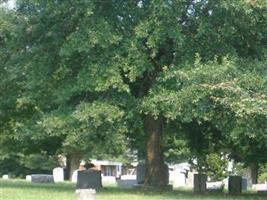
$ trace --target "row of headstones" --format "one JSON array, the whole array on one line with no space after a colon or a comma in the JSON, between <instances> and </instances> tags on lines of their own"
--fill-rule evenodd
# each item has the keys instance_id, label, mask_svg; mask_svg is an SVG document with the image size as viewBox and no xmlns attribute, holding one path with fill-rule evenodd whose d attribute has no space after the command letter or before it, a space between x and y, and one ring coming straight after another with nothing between
<instances>
[{"instance_id":1,"label":"row of headstones","mask_svg":"<svg viewBox=\"0 0 267 200\"><path fill-rule=\"evenodd\" d=\"M55 168L53 171L53 175L40 174L28 175L26 178L26 180L36 183L51 183L56 182L54 183L63 182L64 180L64 169L62 168ZM78 182L83 184L81 185L91 184L92 188L96 189L103 186L102 185L101 172L92 173L90 172L89 174L83 173L78 178ZM247 186L246 181L239 176L230 176L228 180L228 189L230 194L240 194ZM205 192L208 190L207 187L207 175L203 174L194 174L194 191L197 192ZM137 166L137 183L141 185L144 181L145 171L145 164L141 164ZM2 179L9 179L8 175L3 175ZM266 183L262 185L265 185L265 190L267 190L267 183ZM88 179L92 180L93 181L88 183ZM83 187L85 186L80 186Z\"/></svg>"},{"instance_id":2,"label":"row of headstones","mask_svg":"<svg viewBox=\"0 0 267 200\"><path fill-rule=\"evenodd\" d=\"M93 170L86 170L84 171L78 171L77 174L77 186L76 184L77 189L98 189L102 187L102 182L101 171ZM53 175L42 174L38 174L28 175L26 178L27 180L32 182L35 183L54 183L63 182L64 180L64 172L62 168L55 168L53 171Z\"/></svg>"},{"instance_id":3,"label":"row of headstones","mask_svg":"<svg viewBox=\"0 0 267 200\"><path fill-rule=\"evenodd\" d=\"M97 189L101 187L102 187L101 174L101 172L98 172L90 171L88 172L79 172L78 177L78 181L77 188L81 189L92 188ZM53 175L45 175L41 174L29 175L26 178L26 180L31 181L35 183L42 183L63 182L64 180L64 172L62 168L55 168L53 171ZM228 189L230 194L240 194L246 185L241 176L230 176L228 180ZM207 175L203 174L194 174L194 191L199 193L208 191L207 190ZM137 182L139 183L143 183L144 179L144 166L139 166L138 171ZM8 179L8 175L4 175L3 177L4 179Z\"/></svg>"},{"instance_id":4,"label":"row of headstones","mask_svg":"<svg viewBox=\"0 0 267 200\"><path fill-rule=\"evenodd\" d=\"M59 167L53 169L53 175L45 174L37 174L27 175L26 178L27 181L30 181L34 183L57 183L64 182L64 169Z\"/></svg>"},{"instance_id":5,"label":"row of headstones","mask_svg":"<svg viewBox=\"0 0 267 200\"><path fill-rule=\"evenodd\" d=\"M207 175L205 174L194 174L193 183L193 188L194 192L199 193L203 193L209 191L211 192L216 191L221 191L224 189L224 184L221 182L208 183L207 180ZM247 179L243 178L240 176L231 176L227 179L227 183L225 185L227 185L229 194L241 194L242 192L247 190ZM137 183L140 184L144 183L145 173L145 164L142 163L137 165ZM264 187L267 191L267 182L264 184L258 184L262 191ZM259 191L258 189L255 190ZM167 166L166 169L167 171Z\"/></svg>"},{"instance_id":6,"label":"row of headstones","mask_svg":"<svg viewBox=\"0 0 267 200\"><path fill-rule=\"evenodd\" d=\"M87 185L94 189L98 189L98 188L102 187L102 182L101 171L97 171L93 170L89 171L81 172L77 170L75 173L77 185L78 188L82 187L83 188L87 187L85 186ZM47 174L36 174L28 175L26 176L26 180L34 183L57 183L64 182L64 169L59 167L53 169L53 175ZM4 175L1 177L5 180L9 179L9 175Z\"/></svg>"},{"instance_id":7,"label":"row of headstones","mask_svg":"<svg viewBox=\"0 0 267 200\"><path fill-rule=\"evenodd\" d=\"M232 195L237 195L243 193L241 192L247 189L247 181L240 176L229 176L228 181L228 193ZM194 192L199 193L204 193L208 191L207 186L207 175L205 174L194 174ZM216 187L215 189L217 189Z\"/></svg>"},{"instance_id":8,"label":"row of headstones","mask_svg":"<svg viewBox=\"0 0 267 200\"><path fill-rule=\"evenodd\" d=\"M78 170L77 175L76 196L77 200L95 200L96 196L96 189L100 189L102 186L101 171L93 170L85 170L83 171L79 171ZM53 175L45 175L39 174L28 176L28 179L35 183L43 183L60 182L64 181L64 172L62 168L55 168L53 171Z\"/></svg>"}]
</instances>

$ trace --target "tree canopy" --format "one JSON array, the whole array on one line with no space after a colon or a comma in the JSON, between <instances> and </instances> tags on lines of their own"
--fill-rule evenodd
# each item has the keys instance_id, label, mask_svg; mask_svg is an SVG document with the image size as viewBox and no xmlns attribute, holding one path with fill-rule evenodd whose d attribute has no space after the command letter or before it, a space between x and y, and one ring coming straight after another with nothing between
<instances>
[{"instance_id":1,"label":"tree canopy","mask_svg":"<svg viewBox=\"0 0 267 200\"><path fill-rule=\"evenodd\" d=\"M141 157L146 155L147 168L145 186L165 187L164 156L171 155L170 150L182 145L192 150L192 154L198 157L208 152L227 152L237 159L253 162L266 162L266 156L254 156L266 153L267 123L267 76L266 57L267 35L267 5L263 1L231 0L216 1L210 0L148 0L132 1L118 0L37 1L33 0L23 1L17 0L15 10L1 9L0 34L1 96L1 141L12 141L28 151L32 151L35 144L37 149L53 153L59 151L67 153L77 152L91 156L105 154L119 155L129 147L139 150ZM176 137L181 139L179 143L167 142ZM187 150L183 148L180 152L187 154Z\"/></svg>"}]
</instances>

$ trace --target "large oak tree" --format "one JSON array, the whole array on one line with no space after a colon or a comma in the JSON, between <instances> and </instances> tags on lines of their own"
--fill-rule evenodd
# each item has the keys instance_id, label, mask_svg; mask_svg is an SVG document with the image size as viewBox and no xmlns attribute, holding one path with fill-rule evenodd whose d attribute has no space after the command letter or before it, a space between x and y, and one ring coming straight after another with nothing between
<instances>
[{"instance_id":1,"label":"large oak tree","mask_svg":"<svg viewBox=\"0 0 267 200\"><path fill-rule=\"evenodd\" d=\"M99 153L103 150L112 154L119 153L124 150L125 143L133 143L136 148L144 144L139 140L146 138L146 161L147 165L145 186L163 187L167 185L164 163L164 134L171 123L182 123L184 127L191 126L200 126L204 135L224 134L225 141L250 147L245 138L253 138L248 128L258 129L256 124L266 118L266 114L260 112L266 107L266 81L260 72L249 68L245 61L242 66L239 61L245 59L264 60L266 56L267 33L266 26L266 5L260 1L230 0L217 1L211 0L140 0L136 1L116 0L38 1L34 0L22 1L18 0L15 13L21 20L15 31L15 37L9 39L9 49L12 53L3 66L16 69L18 88L22 88L16 98L15 109L26 109L30 115L25 118L16 119L15 129L21 137L29 137L35 141L52 137L59 138L62 142L63 149L76 157L86 152L91 154ZM262 125L260 137L255 131L256 144L261 144L261 137L266 137L266 127ZM254 80L262 80L262 88L255 88L255 93L248 93L255 85ZM245 137L243 141L235 141L240 135ZM231 63L234 56L238 61ZM267 150L263 143L260 148ZM246 82L250 77L253 83ZM251 121L251 108L254 115ZM228 54L231 59L225 59ZM247 87L242 88L243 82Z\"/></svg>"}]
</instances>

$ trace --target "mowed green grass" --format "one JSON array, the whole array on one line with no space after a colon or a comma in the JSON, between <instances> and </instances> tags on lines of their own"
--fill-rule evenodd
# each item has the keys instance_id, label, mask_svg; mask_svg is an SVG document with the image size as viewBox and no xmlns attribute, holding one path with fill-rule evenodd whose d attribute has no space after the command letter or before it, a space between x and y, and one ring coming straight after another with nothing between
<instances>
[{"instance_id":1,"label":"mowed green grass","mask_svg":"<svg viewBox=\"0 0 267 200\"><path fill-rule=\"evenodd\" d=\"M75 185L70 183L58 184L33 184L25 181L15 180L6 181L0 180L0 200L75 200ZM236 199L267 200L267 196L254 194L244 194L240 196L229 196L226 194L214 194L196 195L189 191L156 192L137 190L133 190L121 189L114 187L109 187L97 192L97 200L173 200L177 199L180 200L185 199L189 200L189 199L193 200L198 199L217 200Z\"/></svg>"}]
</instances>

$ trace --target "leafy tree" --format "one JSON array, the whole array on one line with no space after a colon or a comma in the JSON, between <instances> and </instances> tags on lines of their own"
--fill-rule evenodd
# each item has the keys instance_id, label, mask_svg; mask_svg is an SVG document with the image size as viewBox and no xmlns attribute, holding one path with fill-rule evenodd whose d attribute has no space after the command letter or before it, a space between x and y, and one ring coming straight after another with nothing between
<instances>
[{"instance_id":1,"label":"leafy tree","mask_svg":"<svg viewBox=\"0 0 267 200\"><path fill-rule=\"evenodd\" d=\"M266 127L263 122L266 118L266 78L250 64L252 61L243 61L244 59L255 60L261 70L263 66L260 61L265 59L267 35L266 24L266 4L259 1L230 0L218 1L167 0L113 1L81 0L73 1L37 1L33 0L23 1L18 0L16 12L23 20L17 30L18 34L11 46L12 57L3 62L3 66L15 67L17 75L23 75L19 95L16 101L24 117L16 119L16 127L11 128L17 130L12 136L22 138L30 137L32 141L43 141L52 136L58 138L66 151L77 152L76 156L85 152L93 154L103 150L110 153L123 152L125 143L130 143L141 150L146 142L146 160L147 166L145 186L165 187L167 183L164 171L164 143L173 131L167 129L180 123L187 130L190 143L194 145L193 134L204 145L202 153L216 150L220 148L227 148L240 156L245 155L243 147L250 149L252 156L255 152L251 146L256 144L257 150L267 150L263 140L266 136ZM258 88L255 82L245 80L262 80L262 87ZM231 59L225 59L228 54ZM218 140L218 144L211 144Z\"/></svg>"}]
</instances>

